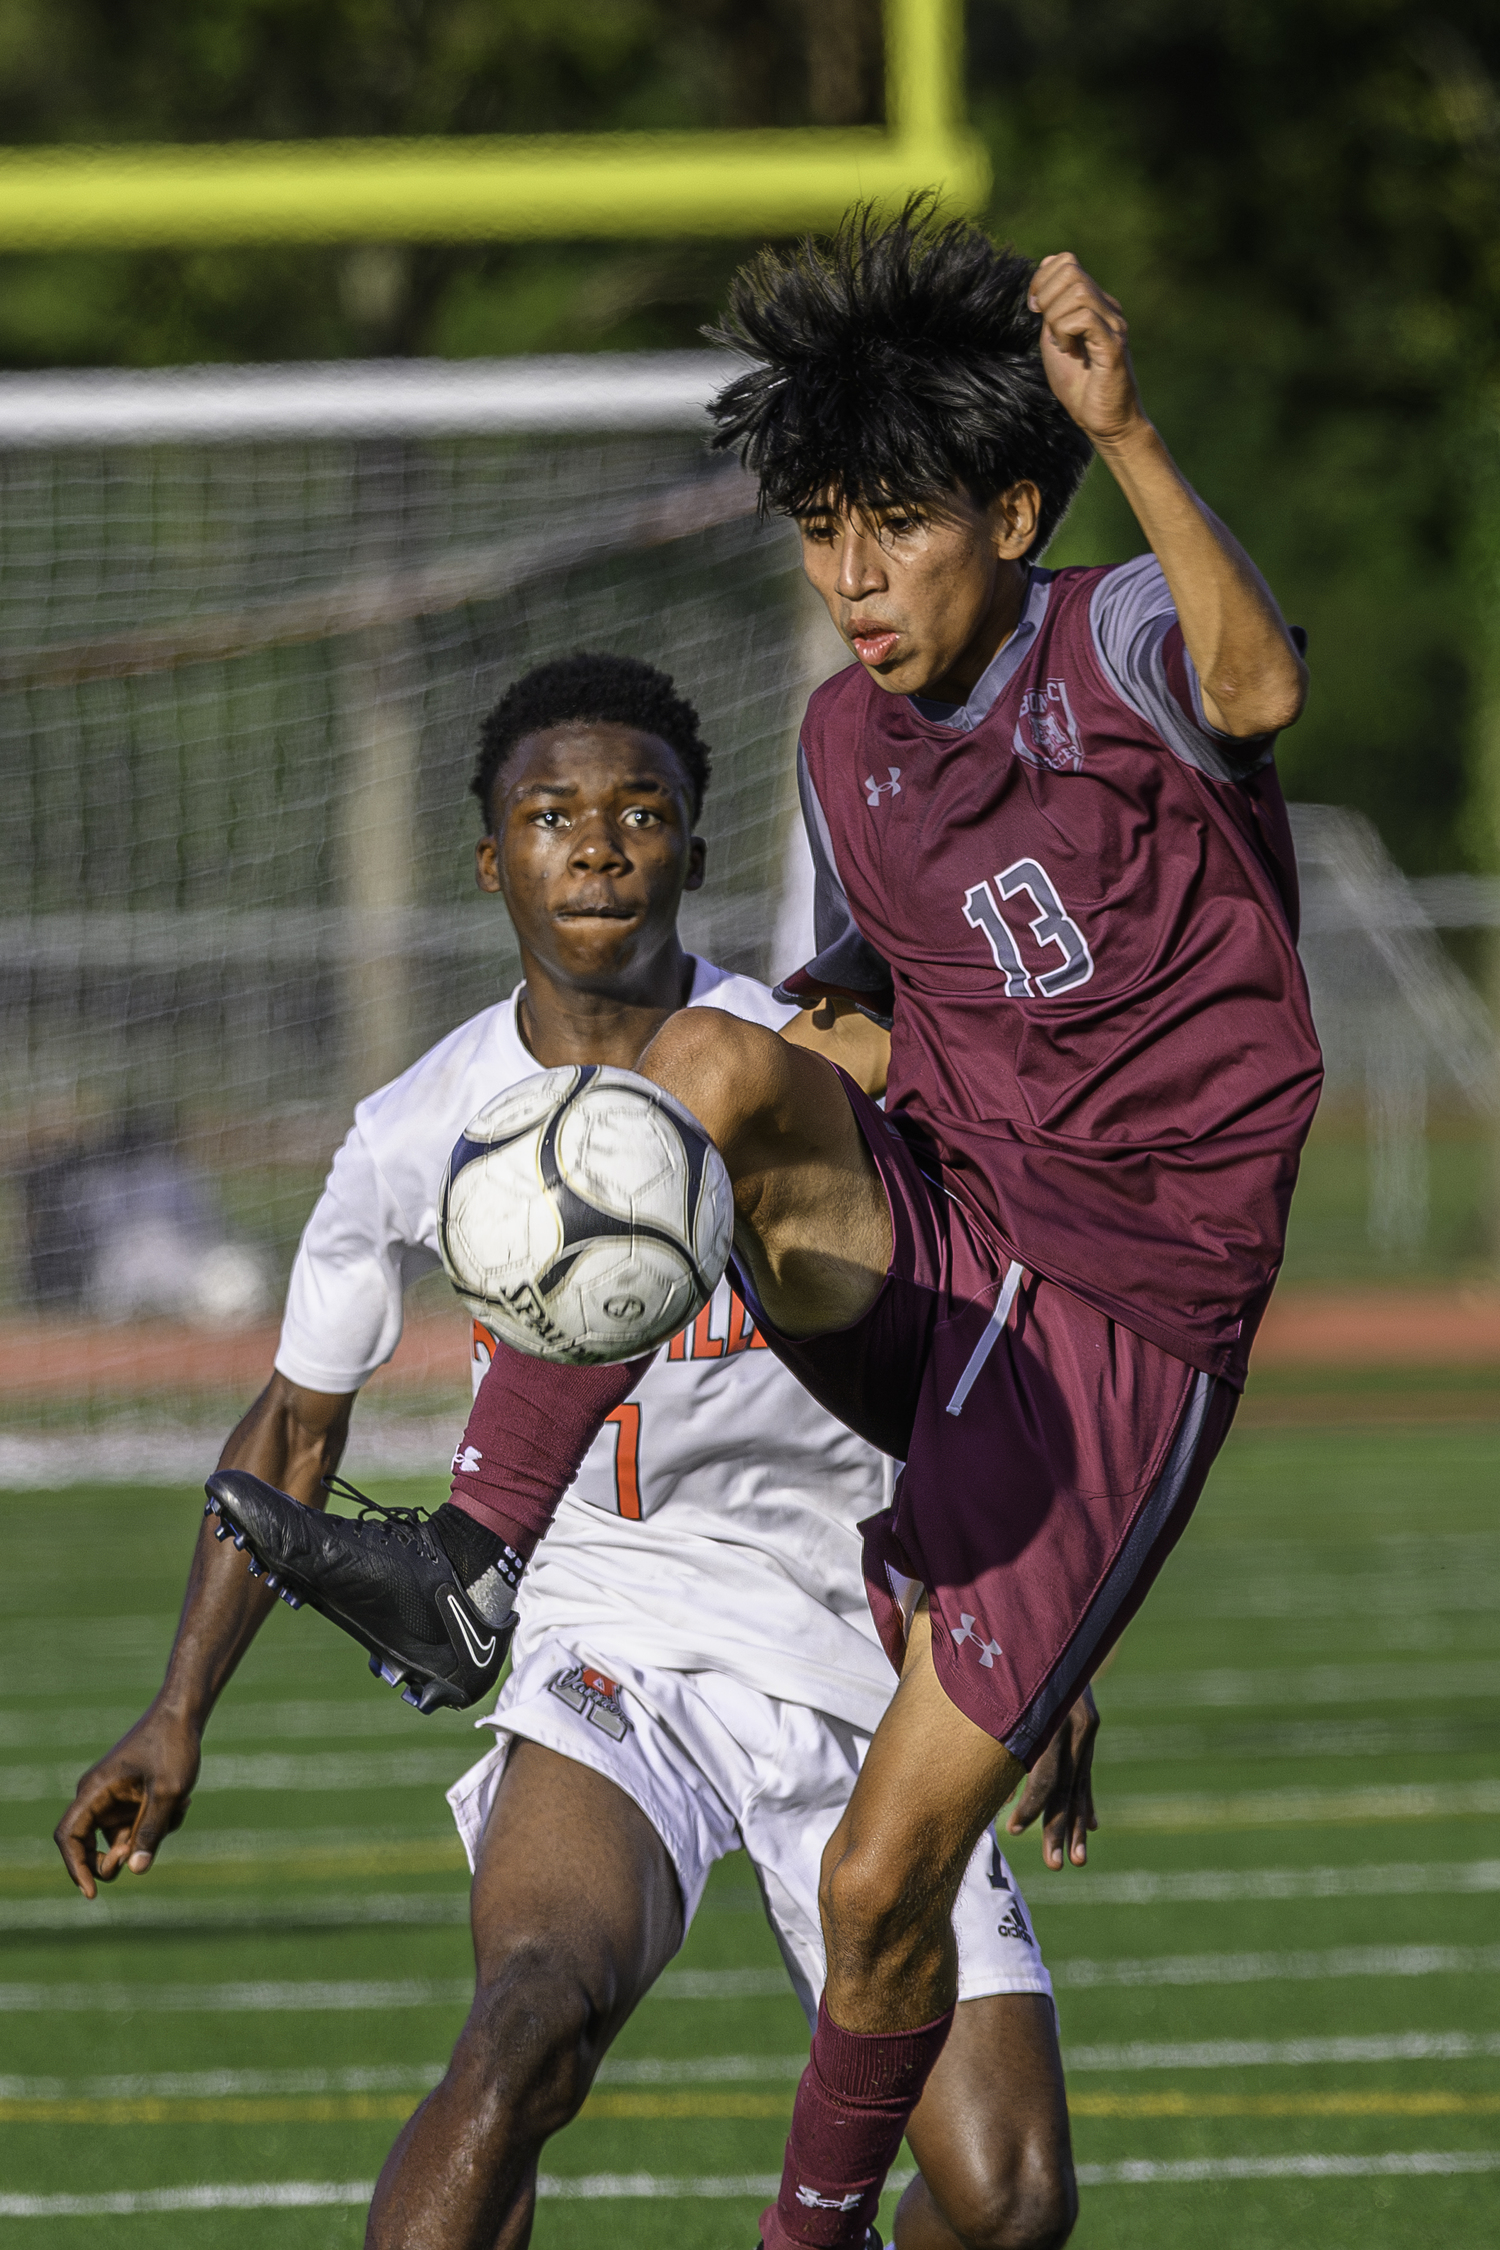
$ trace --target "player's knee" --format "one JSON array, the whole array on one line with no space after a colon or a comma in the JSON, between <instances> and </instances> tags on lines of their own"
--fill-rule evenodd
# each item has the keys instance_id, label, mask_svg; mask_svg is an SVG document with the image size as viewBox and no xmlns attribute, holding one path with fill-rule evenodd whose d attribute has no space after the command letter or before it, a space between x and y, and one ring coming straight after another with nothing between
<instances>
[{"instance_id":1,"label":"player's knee","mask_svg":"<svg viewBox=\"0 0 1500 2250\"><path fill-rule=\"evenodd\" d=\"M933 1886L927 1871L902 1867L897 1857L861 1841L844 1844L837 1834L824 1856L819 1895L831 1969L836 1962L840 1976L861 1981L877 1973L898 1974L946 1943L950 1922L948 1902Z\"/></svg>"},{"instance_id":2,"label":"player's knee","mask_svg":"<svg viewBox=\"0 0 1500 2250\"><path fill-rule=\"evenodd\" d=\"M682 1009L661 1027L641 1060L649 1076L684 1103L722 1149L764 1102L779 1054L779 1043L771 1032L712 1007Z\"/></svg>"},{"instance_id":3,"label":"player's knee","mask_svg":"<svg viewBox=\"0 0 1500 2250\"><path fill-rule=\"evenodd\" d=\"M1067 2148L1050 2129L1040 2126L1033 2132L999 2146L975 2147L969 2152L974 2170L961 2184L954 2183L945 2194L945 2217L965 2250L1056 2250L1070 2238L1079 2211L1076 2184Z\"/></svg>"},{"instance_id":4,"label":"player's knee","mask_svg":"<svg viewBox=\"0 0 1500 2250\"><path fill-rule=\"evenodd\" d=\"M480 1982L466 2023L455 2050L447 2077L460 2083L466 2105L480 2127L508 2128L529 2142L540 2140L570 2122L587 2094L597 2059L594 2049L599 2014L583 1985L543 1952L520 1947Z\"/></svg>"}]
</instances>

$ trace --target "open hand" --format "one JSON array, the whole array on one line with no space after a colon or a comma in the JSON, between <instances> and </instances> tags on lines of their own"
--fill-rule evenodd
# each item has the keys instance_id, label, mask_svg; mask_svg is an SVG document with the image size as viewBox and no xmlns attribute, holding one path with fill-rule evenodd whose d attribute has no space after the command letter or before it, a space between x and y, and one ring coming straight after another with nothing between
<instances>
[{"instance_id":1,"label":"open hand","mask_svg":"<svg viewBox=\"0 0 1500 2250\"><path fill-rule=\"evenodd\" d=\"M53 1834L72 1882L91 1900L99 1883L112 1881L126 1864L135 1874L148 1871L161 1840L180 1826L186 1815L201 1759L201 1739L193 1727L152 1709L81 1779L74 1799ZM105 1849L100 1853L98 1838L102 1832Z\"/></svg>"},{"instance_id":2,"label":"open hand","mask_svg":"<svg viewBox=\"0 0 1500 2250\"><path fill-rule=\"evenodd\" d=\"M1118 302L1093 281L1073 254L1064 252L1045 257L1036 269L1028 302L1031 310L1042 316L1041 355L1051 389L1074 420L1102 451L1146 424L1128 348L1128 326Z\"/></svg>"},{"instance_id":3,"label":"open hand","mask_svg":"<svg viewBox=\"0 0 1500 2250\"><path fill-rule=\"evenodd\" d=\"M1061 1869L1067 1860L1080 1867L1087 1862L1087 1834L1098 1827L1092 1800L1091 1771L1100 1718L1091 1688L1086 1688L1067 1715L1059 1731L1030 1772L1025 1789L1007 1821L1007 1833L1019 1837L1040 1815L1043 1820L1043 1861L1049 1869Z\"/></svg>"}]
</instances>

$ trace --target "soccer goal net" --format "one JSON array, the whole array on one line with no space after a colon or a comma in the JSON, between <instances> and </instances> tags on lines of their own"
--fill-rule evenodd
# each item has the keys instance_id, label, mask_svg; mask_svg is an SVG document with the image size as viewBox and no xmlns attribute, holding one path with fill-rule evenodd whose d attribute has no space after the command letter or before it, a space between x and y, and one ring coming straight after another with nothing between
<instances>
[{"instance_id":1,"label":"soccer goal net","mask_svg":"<svg viewBox=\"0 0 1500 2250\"><path fill-rule=\"evenodd\" d=\"M0 379L0 707L5 1257L11 1350L60 1410L194 1384L201 1339L273 1318L298 1233L355 1101L512 984L518 963L504 909L473 887L477 808L467 792L480 716L527 666L580 648L633 654L666 668L697 707L716 762L704 818L710 878L684 915L688 943L726 965L763 974L797 912L792 743L805 694L841 657L827 619L811 619L789 528L758 520L751 480L706 452L705 400L726 370L716 354L568 361Z\"/></svg>"},{"instance_id":2,"label":"soccer goal net","mask_svg":"<svg viewBox=\"0 0 1500 2250\"><path fill-rule=\"evenodd\" d=\"M0 1477L41 1473L26 1436L136 1416L221 1428L265 1380L282 1286L300 1230L355 1101L512 984L518 964L504 911L472 884L477 811L467 791L480 715L530 664L580 648L632 653L665 667L697 705L716 765L705 814L710 876L685 911L688 942L726 965L766 974L800 958L809 907L791 750L805 696L845 655L802 583L791 531L758 518L750 481L706 451L704 405L726 364L712 353L566 360L0 378L0 808L3 1094L0 1098L0 1389L13 1435ZM1315 1008L1330 1058L1332 1098L1355 1120L1364 1203L1351 1224L1381 1257L1411 1260L1428 1240L1432 1119L1457 1108L1470 1123L1493 1107L1494 1044L1484 1012L1433 924L1500 920L1484 886L1407 885L1354 815L1297 808ZM440 1355L423 1361L415 1321L389 1395L458 1398L465 1375L448 1308ZM109 1457L117 1467L164 1465L150 1437Z\"/></svg>"},{"instance_id":3,"label":"soccer goal net","mask_svg":"<svg viewBox=\"0 0 1500 2250\"><path fill-rule=\"evenodd\" d=\"M1495 1024L1481 989L1485 956L1500 921L1500 881L1466 874L1409 879L1395 866L1370 821L1347 809L1296 803L1290 809L1301 887L1301 947L1326 1069L1321 1135L1311 1152L1293 1219L1322 1229L1309 1262L1345 1279L1364 1262L1397 1275L1420 1265L1471 1275L1493 1256L1496 1186L1494 1137L1500 1088ZM1443 939L1453 932L1466 932L1470 975Z\"/></svg>"}]
</instances>

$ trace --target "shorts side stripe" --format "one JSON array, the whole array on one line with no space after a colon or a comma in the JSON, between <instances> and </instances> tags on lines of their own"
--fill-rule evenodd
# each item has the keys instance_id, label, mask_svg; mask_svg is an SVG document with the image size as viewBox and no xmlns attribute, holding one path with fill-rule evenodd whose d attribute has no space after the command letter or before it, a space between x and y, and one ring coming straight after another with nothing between
<instances>
[{"instance_id":1,"label":"shorts side stripe","mask_svg":"<svg viewBox=\"0 0 1500 2250\"><path fill-rule=\"evenodd\" d=\"M1217 1378L1196 1370L1178 1430L1159 1479L1138 1514L1081 1627L1056 1667L1044 1680L1013 1731L1005 1739L1005 1746L1024 1763L1047 1734L1058 1711L1085 1677L1094 1654L1178 1502L1192 1470Z\"/></svg>"},{"instance_id":2,"label":"shorts side stripe","mask_svg":"<svg viewBox=\"0 0 1500 2250\"><path fill-rule=\"evenodd\" d=\"M1013 1260L1007 1269L995 1307L965 1367L946 1409L948 1414L955 1417L959 1415L973 1385L988 1359L1009 1317L1023 1274L1021 1262Z\"/></svg>"}]
</instances>

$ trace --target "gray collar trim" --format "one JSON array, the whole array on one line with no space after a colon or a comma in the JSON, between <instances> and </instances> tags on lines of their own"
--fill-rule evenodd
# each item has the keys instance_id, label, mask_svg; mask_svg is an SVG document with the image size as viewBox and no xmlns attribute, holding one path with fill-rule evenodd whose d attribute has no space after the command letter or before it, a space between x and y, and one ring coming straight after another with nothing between
<instances>
[{"instance_id":1,"label":"gray collar trim","mask_svg":"<svg viewBox=\"0 0 1500 2250\"><path fill-rule=\"evenodd\" d=\"M1034 640L1047 606L1053 572L1034 566L1029 570L1027 595L1019 622L976 684L962 707L914 695L907 699L922 720L962 732L973 732L985 719L1015 673Z\"/></svg>"}]
</instances>

